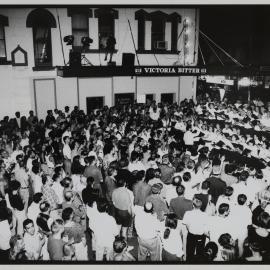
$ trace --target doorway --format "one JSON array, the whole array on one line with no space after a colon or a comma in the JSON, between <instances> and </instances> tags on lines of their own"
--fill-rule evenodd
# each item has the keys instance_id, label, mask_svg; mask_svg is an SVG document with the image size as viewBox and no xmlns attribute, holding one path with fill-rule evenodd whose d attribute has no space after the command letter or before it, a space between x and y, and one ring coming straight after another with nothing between
<instances>
[{"instance_id":1,"label":"doorway","mask_svg":"<svg viewBox=\"0 0 270 270\"><path fill-rule=\"evenodd\" d=\"M86 100L87 114L90 114L90 112L96 109L101 109L104 105L104 96L100 96L96 97L87 97Z\"/></svg>"},{"instance_id":2,"label":"doorway","mask_svg":"<svg viewBox=\"0 0 270 270\"><path fill-rule=\"evenodd\" d=\"M124 105L133 104L134 102L134 93L125 93L123 94L115 94L115 106Z\"/></svg>"},{"instance_id":3,"label":"doorway","mask_svg":"<svg viewBox=\"0 0 270 270\"><path fill-rule=\"evenodd\" d=\"M161 94L161 102L164 103L173 104L174 102L174 95L176 94L172 93L167 93L165 94Z\"/></svg>"}]
</instances>

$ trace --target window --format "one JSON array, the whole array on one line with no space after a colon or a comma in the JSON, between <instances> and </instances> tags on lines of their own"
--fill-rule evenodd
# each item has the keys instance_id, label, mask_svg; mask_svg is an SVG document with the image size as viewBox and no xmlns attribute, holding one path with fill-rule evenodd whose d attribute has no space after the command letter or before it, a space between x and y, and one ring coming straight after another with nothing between
<instances>
[{"instance_id":1,"label":"window","mask_svg":"<svg viewBox=\"0 0 270 270\"><path fill-rule=\"evenodd\" d=\"M114 20L117 19L118 19L118 11L111 9L107 9L104 8L95 10L95 17L98 18L99 39L99 49L105 49L107 45L107 40L109 36L115 37Z\"/></svg>"},{"instance_id":2,"label":"window","mask_svg":"<svg viewBox=\"0 0 270 270\"><path fill-rule=\"evenodd\" d=\"M165 40L165 25L164 21L161 20L157 18L156 18L152 20L152 30L151 32L152 50L160 49L164 48L162 46L162 44Z\"/></svg>"},{"instance_id":3,"label":"window","mask_svg":"<svg viewBox=\"0 0 270 270\"><path fill-rule=\"evenodd\" d=\"M173 53L177 53L178 33L178 25L181 20L181 16L175 12L169 15L165 13L160 11L156 11L151 13L149 13L141 9L135 12L135 19L138 20L138 51L142 53L145 49L146 27L146 21L151 21L151 50L162 52L161 51L168 51L168 40L165 39L166 35L166 22L171 23L171 46L170 51Z\"/></svg>"},{"instance_id":4,"label":"window","mask_svg":"<svg viewBox=\"0 0 270 270\"><path fill-rule=\"evenodd\" d=\"M2 25L0 25L0 59L6 59L6 50L5 37L4 26Z\"/></svg>"},{"instance_id":5,"label":"window","mask_svg":"<svg viewBox=\"0 0 270 270\"><path fill-rule=\"evenodd\" d=\"M33 28L34 51L35 59L35 65L38 66L51 66L52 64L52 58L51 37L51 29L48 27L37 26Z\"/></svg>"},{"instance_id":6,"label":"window","mask_svg":"<svg viewBox=\"0 0 270 270\"><path fill-rule=\"evenodd\" d=\"M33 43L34 51L35 67L52 67L52 49L51 28L56 28L56 22L54 16L48 11L44 9L39 8L34 10L28 15L26 25L28 27L32 27L33 31Z\"/></svg>"},{"instance_id":7,"label":"window","mask_svg":"<svg viewBox=\"0 0 270 270\"><path fill-rule=\"evenodd\" d=\"M148 18L148 13L141 9L135 12L135 19L138 20L138 49L139 51L143 51L145 48L145 22Z\"/></svg>"},{"instance_id":8,"label":"window","mask_svg":"<svg viewBox=\"0 0 270 270\"><path fill-rule=\"evenodd\" d=\"M178 24L181 23L181 16L179 15L180 14L174 13L170 15L171 27L171 51L176 52L178 51L177 45L178 41Z\"/></svg>"},{"instance_id":9,"label":"window","mask_svg":"<svg viewBox=\"0 0 270 270\"><path fill-rule=\"evenodd\" d=\"M77 47L77 48L82 46L81 39L83 37L89 37L89 17L92 17L92 10L86 7L87 8L69 8L68 11L68 16L70 16L72 21L72 34L74 37L73 49Z\"/></svg>"},{"instance_id":10,"label":"window","mask_svg":"<svg viewBox=\"0 0 270 270\"><path fill-rule=\"evenodd\" d=\"M2 15L0 15L0 60L1 62L5 62L7 60L6 49L5 32L5 26L8 26L8 18Z\"/></svg>"}]
</instances>

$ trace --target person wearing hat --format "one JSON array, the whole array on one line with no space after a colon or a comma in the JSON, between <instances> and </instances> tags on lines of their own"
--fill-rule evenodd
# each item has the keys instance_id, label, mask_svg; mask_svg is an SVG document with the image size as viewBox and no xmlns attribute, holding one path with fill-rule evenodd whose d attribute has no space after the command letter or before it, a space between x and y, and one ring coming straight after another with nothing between
<instances>
[{"instance_id":1,"label":"person wearing hat","mask_svg":"<svg viewBox=\"0 0 270 270\"><path fill-rule=\"evenodd\" d=\"M135 226L138 238L138 261L146 261L147 255L150 254L150 261L161 261L161 244L159 234L162 230L164 226L159 221L156 216L153 212L154 208L152 202L146 202L141 210L141 207L136 209L135 222Z\"/></svg>"},{"instance_id":2,"label":"person wearing hat","mask_svg":"<svg viewBox=\"0 0 270 270\"><path fill-rule=\"evenodd\" d=\"M152 194L150 195L146 198L146 202L151 202L153 205L153 212L157 214L157 216L158 220L163 221L165 218L165 213L166 215L169 211L169 210L165 201L160 195L163 186L159 183L152 185L151 190Z\"/></svg>"}]
</instances>

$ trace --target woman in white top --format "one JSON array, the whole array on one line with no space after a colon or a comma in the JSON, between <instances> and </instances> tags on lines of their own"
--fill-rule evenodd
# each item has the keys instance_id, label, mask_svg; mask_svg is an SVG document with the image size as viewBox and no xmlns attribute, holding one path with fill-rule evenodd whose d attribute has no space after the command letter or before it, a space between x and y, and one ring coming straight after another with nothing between
<instances>
[{"instance_id":1,"label":"woman in white top","mask_svg":"<svg viewBox=\"0 0 270 270\"><path fill-rule=\"evenodd\" d=\"M171 214L168 214L165 222L165 226L161 241L163 246L162 253L162 261L182 261L183 259L184 252L183 251L183 245L179 227L176 226L178 222L175 214L169 213Z\"/></svg>"}]
</instances>

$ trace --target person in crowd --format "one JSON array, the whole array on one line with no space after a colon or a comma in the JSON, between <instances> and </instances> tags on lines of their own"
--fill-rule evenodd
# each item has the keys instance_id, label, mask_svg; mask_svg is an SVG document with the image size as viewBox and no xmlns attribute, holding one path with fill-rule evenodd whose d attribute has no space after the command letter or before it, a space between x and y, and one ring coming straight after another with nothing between
<instances>
[{"instance_id":1,"label":"person in crowd","mask_svg":"<svg viewBox=\"0 0 270 270\"><path fill-rule=\"evenodd\" d=\"M156 214L152 211L154 211L153 204L150 202L146 202L143 209L139 208L134 208L136 209L135 220L135 226L138 237L138 261L145 261L148 255L150 255L150 261L161 261L161 246L160 233L162 230L162 223L158 220Z\"/></svg>"}]
</instances>

